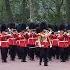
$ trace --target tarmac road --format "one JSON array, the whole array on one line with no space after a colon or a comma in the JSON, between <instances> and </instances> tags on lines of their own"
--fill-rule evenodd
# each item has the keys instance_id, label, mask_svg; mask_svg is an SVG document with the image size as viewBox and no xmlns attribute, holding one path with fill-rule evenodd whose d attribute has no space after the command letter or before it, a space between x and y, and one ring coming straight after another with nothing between
<instances>
[{"instance_id":1,"label":"tarmac road","mask_svg":"<svg viewBox=\"0 0 70 70\"><path fill-rule=\"evenodd\" d=\"M66 62L63 62L63 63L58 60L53 60L48 63L48 66L43 66L43 64L41 65L39 65L39 60L32 61L28 60L26 61L28 62L24 62L26 63L19 61L21 60L16 59L16 61L10 61L10 60L9 58L7 63L2 63L0 59L0 70L70 70L70 60Z\"/></svg>"}]
</instances>

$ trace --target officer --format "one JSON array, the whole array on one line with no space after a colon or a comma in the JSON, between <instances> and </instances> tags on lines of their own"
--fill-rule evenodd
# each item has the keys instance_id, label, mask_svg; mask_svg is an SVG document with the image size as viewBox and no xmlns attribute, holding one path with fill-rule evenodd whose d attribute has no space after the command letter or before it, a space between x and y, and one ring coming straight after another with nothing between
<instances>
[{"instance_id":1,"label":"officer","mask_svg":"<svg viewBox=\"0 0 70 70\"><path fill-rule=\"evenodd\" d=\"M16 39L14 38L10 38L8 39L10 48L9 47L9 52L11 60L14 61L15 60L16 52L17 52L16 49L17 48L16 45Z\"/></svg>"}]
</instances>

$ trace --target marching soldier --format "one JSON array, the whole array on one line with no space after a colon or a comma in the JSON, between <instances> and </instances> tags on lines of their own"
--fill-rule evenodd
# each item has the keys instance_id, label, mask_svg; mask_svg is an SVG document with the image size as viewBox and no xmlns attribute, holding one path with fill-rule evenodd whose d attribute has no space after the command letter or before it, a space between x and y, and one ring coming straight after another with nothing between
<instances>
[{"instance_id":1,"label":"marching soldier","mask_svg":"<svg viewBox=\"0 0 70 70\"><path fill-rule=\"evenodd\" d=\"M35 43L36 39L33 37L32 37L28 39L29 51L30 60L34 60L35 48Z\"/></svg>"},{"instance_id":2,"label":"marching soldier","mask_svg":"<svg viewBox=\"0 0 70 70\"><path fill-rule=\"evenodd\" d=\"M67 58L68 58L67 55L68 54L67 51L67 47L69 47L68 41L59 41L60 54L61 62L66 62Z\"/></svg>"},{"instance_id":3,"label":"marching soldier","mask_svg":"<svg viewBox=\"0 0 70 70\"><path fill-rule=\"evenodd\" d=\"M21 39L23 40L17 40L17 43L20 48L19 47L19 51L21 54L20 53L21 59L22 61L20 62L26 62L27 50L27 43L26 39Z\"/></svg>"},{"instance_id":4,"label":"marching soldier","mask_svg":"<svg viewBox=\"0 0 70 70\"><path fill-rule=\"evenodd\" d=\"M2 62L7 62L7 58L8 50L9 46L8 41L1 41L1 54Z\"/></svg>"},{"instance_id":5,"label":"marching soldier","mask_svg":"<svg viewBox=\"0 0 70 70\"><path fill-rule=\"evenodd\" d=\"M56 59L59 59L59 50L58 43L59 39L53 39L52 42L52 52L55 59L56 56Z\"/></svg>"},{"instance_id":6,"label":"marching soldier","mask_svg":"<svg viewBox=\"0 0 70 70\"><path fill-rule=\"evenodd\" d=\"M2 31L1 36L1 42L0 40L1 46L1 56L2 62L7 62L7 57L9 46L8 41L6 35L8 34L4 31Z\"/></svg>"},{"instance_id":7,"label":"marching soldier","mask_svg":"<svg viewBox=\"0 0 70 70\"><path fill-rule=\"evenodd\" d=\"M18 44L17 41L24 39L24 34L25 33L22 32L18 33L18 37L16 41L17 47L17 53L18 59L21 59L21 55L20 48L19 42Z\"/></svg>"},{"instance_id":8,"label":"marching soldier","mask_svg":"<svg viewBox=\"0 0 70 70\"><path fill-rule=\"evenodd\" d=\"M16 47L17 49L16 44L16 39L12 37L13 38L10 38L8 39L10 48L9 47L9 52L11 60L14 61L15 60L16 52Z\"/></svg>"},{"instance_id":9,"label":"marching soldier","mask_svg":"<svg viewBox=\"0 0 70 70\"><path fill-rule=\"evenodd\" d=\"M41 65L43 58L44 60L44 66L48 66L47 61L48 63L48 57L49 47L49 43L46 39L44 33L45 32L41 32L41 35L39 41L40 53L40 60L39 64Z\"/></svg>"}]
</instances>

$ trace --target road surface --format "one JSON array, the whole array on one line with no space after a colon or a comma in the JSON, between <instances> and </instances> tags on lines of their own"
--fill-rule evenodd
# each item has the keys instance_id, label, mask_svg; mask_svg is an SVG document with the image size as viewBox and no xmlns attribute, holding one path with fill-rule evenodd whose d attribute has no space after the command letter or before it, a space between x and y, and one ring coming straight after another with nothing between
<instances>
[{"instance_id":1,"label":"road surface","mask_svg":"<svg viewBox=\"0 0 70 70\"><path fill-rule=\"evenodd\" d=\"M8 59L8 62L6 63L2 63L0 59L0 70L70 70L70 60L66 62L63 62L63 63L58 60L54 60L54 59L48 63L48 66L43 66L43 64L41 65L40 66L38 62L40 61L38 60L33 61L27 60L27 62L24 62L26 63L19 61L21 60L16 59L16 61L10 61L9 57Z\"/></svg>"}]
</instances>

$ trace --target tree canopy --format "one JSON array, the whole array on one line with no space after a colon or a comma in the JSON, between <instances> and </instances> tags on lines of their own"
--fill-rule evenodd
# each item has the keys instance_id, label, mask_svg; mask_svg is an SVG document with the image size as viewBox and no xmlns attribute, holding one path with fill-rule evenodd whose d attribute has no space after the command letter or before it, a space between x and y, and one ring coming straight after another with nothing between
<instances>
[{"instance_id":1,"label":"tree canopy","mask_svg":"<svg viewBox=\"0 0 70 70\"><path fill-rule=\"evenodd\" d=\"M53 24L58 25L64 23L68 23L69 25L70 21L70 0L0 0L0 23L21 23L36 22L43 22L44 21L50 24Z\"/></svg>"}]
</instances>

